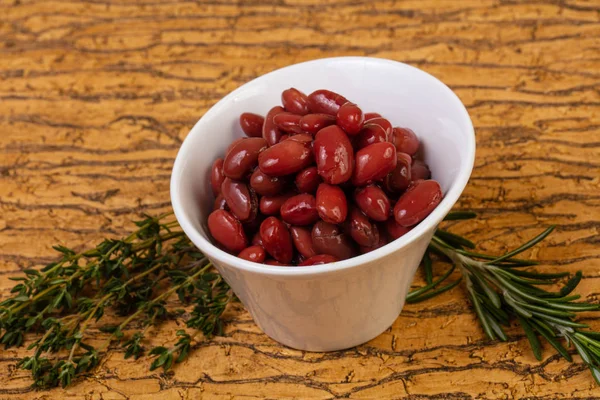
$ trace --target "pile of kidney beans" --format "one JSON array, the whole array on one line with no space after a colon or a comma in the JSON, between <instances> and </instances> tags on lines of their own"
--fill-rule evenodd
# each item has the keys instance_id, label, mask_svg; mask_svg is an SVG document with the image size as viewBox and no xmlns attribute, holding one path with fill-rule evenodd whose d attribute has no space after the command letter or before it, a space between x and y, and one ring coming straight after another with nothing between
<instances>
[{"instance_id":1,"label":"pile of kidney beans","mask_svg":"<svg viewBox=\"0 0 600 400\"><path fill-rule=\"evenodd\" d=\"M224 158L219 158L212 164L211 185L216 198L213 211L208 218L209 231L219 247L245 260L272 265L317 265L342 260L374 250L403 235L427 216L442 200L440 184L430 178L430 169L420 158L418 137L410 129L392 126L390 122L377 113L365 113L355 104L338 94L327 90L318 90L307 96L293 87L282 92L282 106L274 106L265 117L247 112L240 116L240 125L247 137L236 140L228 148Z\"/></svg>"}]
</instances>

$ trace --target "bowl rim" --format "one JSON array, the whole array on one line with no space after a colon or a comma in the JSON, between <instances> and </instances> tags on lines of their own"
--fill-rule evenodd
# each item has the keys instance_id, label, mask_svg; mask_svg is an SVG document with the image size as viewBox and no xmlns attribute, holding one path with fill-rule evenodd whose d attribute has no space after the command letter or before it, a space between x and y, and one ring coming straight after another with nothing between
<instances>
[{"instance_id":1,"label":"bowl rim","mask_svg":"<svg viewBox=\"0 0 600 400\"><path fill-rule=\"evenodd\" d=\"M455 204L462 193L469 179L474 166L476 145L474 129L471 119L464 105L460 99L449 87L436 77L416 67L397 61L382 58L370 57L347 56L322 58L289 65L264 74L240 86L225 96L210 108L196 123L190 130L179 149L173 166L170 184L170 194L172 206L176 219L187 236L208 258L224 262L241 270L262 275L297 277L318 274L326 274L359 267L403 249L419 239L429 231L438 225ZM205 117L209 117L224 108L228 102L249 85L270 75L280 73L286 69L303 65L327 63L332 61L363 62L367 61L372 63L391 64L397 67L411 70L424 75L445 91L458 103L461 121L467 128L467 161L461 165L454 182L438 206L425 219L403 236L373 251L346 260L320 265L297 267L271 266L241 259L218 248L195 229L184 212L180 196L180 184L185 162L182 155L188 153L192 134Z\"/></svg>"}]
</instances>

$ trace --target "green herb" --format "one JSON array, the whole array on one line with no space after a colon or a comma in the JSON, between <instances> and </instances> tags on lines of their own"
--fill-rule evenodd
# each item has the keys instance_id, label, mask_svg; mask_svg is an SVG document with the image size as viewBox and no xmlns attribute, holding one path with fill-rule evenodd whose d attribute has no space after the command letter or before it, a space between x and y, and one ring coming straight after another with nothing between
<instances>
[{"instance_id":1,"label":"green herb","mask_svg":"<svg viewBox=\"0 0 600 400\"><path fill-rule=\"evenodd\" d=\"M182 330L177 332L178 342L164 356L159 347L150 351L150 355L161 354L152 365L152 369L161 366L167 371L174 362L182 362L189 352L192 338L201 334L207 337L222 332L221 316L232 297L232 292L208 261L187 238L174 220L168 221L170 213L136 222L138 230L121 240L106 239L93 249L79 252L60 245L55 247L62 257L40 270L31 269L25 270L25 276L10 278L18 283L11 290L12 296L0 303L0 341L6 348L22 345L26 334L35 332L41 337L28 347L33 353L19 362L20 367L31 371L35 386L44 387L70 384L77 375L89 371L97 366L109 345L122 342L125 358L138 358L145 353L144 339L148 330L171 316L174 310L167 309L167 300L176 295L181 303L192 308L191 316L185 323L193 331L191 335ZM92 327L106 333L105 341L95 348L85 342ZM117 325L107 325L102 320L108 308L121 319ZM141 330L130 333L125 331L133 321L142 326Z\"/></svg>"},{"instance_id":2,"label":"green herb","mask_svg":"<svg viewBox=\"0 0 600 400\"><path fill-rule=\"evenodd\" d=\"M597 310L600 305L587 302L577 302L579 295L570 295L580 282L583 274L579 271L566 282L558 292L545 290L543 286L559 283L560 279L570 275L566 273L542 273L534 271L525 271L521 269L538 263L515 258L519 254L540 242L553 231L554 226L550 226L545 231L516 249L499 256L486 255L470 251L474 246L469 240L441 229L437 230L428 248L423 264L427 285L411 292L407 297L407 302L412 303L423 301L450 289L464 279L468 295L484 331L490 339L508 340L504 328L515 319L523 329L536 359L542 360L540 338L545 340L556 349L558 353L568 361L572 361L571 355L563 343L568 347L572 346L589 368L596 382L600 385L600 332L587 330L588 325L575 321L576 313ZM432 253L451 263L448 270L435 281L430 281ZM468 219L476 216L470 213L450 213L446 220ZM448 284L444 284L456 268L462 276Z\"/></svg>"},{"instance_id":3,"label":"green herb","mask_svg":"<svg viewBox=\"0 0 600 400\"><path fill-rule=\"evenodd\" d=\"M31 371L35 386L44 387L71 384L78 375L88 372L98 365L109 345L117 343L124 351L124 358L138 358L146 354L145 341L148 330L169 318L180 318L184 313L180 306L171 310L167 308L167 300L176 295L182 305L192 308L185 324L190 331L178 330L176 343L169 347L158 346L146 353L154 359L149 368L168 370L188 356L194 339L200 336L208 337L222 333L222 315L233 296L229 287L178 227L168 214L136 222L138 230L121 240L106 239L93 249L80 252L61 246L55 246L62 258L40 269L26 269L23 276L10 278L16 283L11 292L12 296L0 303L0 341L6 348L22 345L27 334L37 334L39 338L27 348L33 352L18 363L21 368ZM547 341L566 359L571 361L571 356L564 344L573 347L590 369L595 379L600 383L600 332L586 331L587 325L575 321L576 312L598 310L599 305L576 301L580 296L571 294L582 278L580 271L569 279L558 292L543 290L544 285L555 284L569 273L544 273L522 269L538 263L515 257L544 239L555 227L550 227L535 238L516 249L501 256L486 255L473 251L474 243L449 231L438 229L423 259L426 285L407 295L408 303L420 302L450 290L464 281L470 299L484 331L490 339L508 340L504 328L514 320L522 327L536 358L541 359L540 339ZM89 329L96 329L106 334L105 341L95 348L86 342ZM434 279L432 260L437 257L450 263L448 270ZM468 212L449 213L447 220L460 220L474 218L475 214ZM108 308L121 319L117 324L104 323L103 318ZM127 332L129 325L135 321L141 330ZM457 268L461 274L457 279L449 280Z\"/></svg>"}]
</instances>

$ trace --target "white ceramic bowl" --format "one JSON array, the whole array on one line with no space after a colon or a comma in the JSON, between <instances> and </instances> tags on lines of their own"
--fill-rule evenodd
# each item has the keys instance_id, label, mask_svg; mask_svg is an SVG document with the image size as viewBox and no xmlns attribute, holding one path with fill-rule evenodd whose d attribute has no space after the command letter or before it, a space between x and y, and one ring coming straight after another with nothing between
<instances>
[{"instance_id":1,"label":"white ceramic bowl","mask_svg":"<svg viewBox=\"0 0 600 400\"><path fill-rule=\"evenodd\" d=\"M171 198L176 217L188 237L213 263L252 315L258 326L273 339L293 348L312 351L329 351L347 348L364 343L385 331L399 315L415 272L436 227L459 198L470 176L474 162L475 142L473 126L466 110L457 96L444 84L432 76L412 66L389 60L364 57L342 57L316 60L285 67L257 78L230 93L209 110L190 131L177 156L171 177ZM324 265L301 267L280 267L264 265L242 260L219 249L211 243L206 224L213 202L209 175L212 162L222 156L230 143L243 135L238 120L240 113L247 112L265 114L271 107L280 103L281 91L293 86L307 94L317 89L333 90L357 103L365 112L374 111L389 119L394 126L410 127L418 134L425 151L425 158L444 193L444 199L428 217L406 235L372 252L347 260Z\"/></svg>"}]
</instances>

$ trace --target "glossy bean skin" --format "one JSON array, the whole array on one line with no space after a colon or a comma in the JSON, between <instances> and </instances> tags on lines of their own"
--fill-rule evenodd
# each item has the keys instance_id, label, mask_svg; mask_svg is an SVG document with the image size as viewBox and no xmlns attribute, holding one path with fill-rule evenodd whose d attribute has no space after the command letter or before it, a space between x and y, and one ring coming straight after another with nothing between
<instances>
[{"instance_id":1,"label":"glossy bean skin","mask_svg":"<svg viewBox=\"0 0 600 400\"><path fill-rule=\"evenodd\" d=\"M364 118L365 122L370 120L371 119L382 117L381 114L374 112L369 112L364 114Z\"/></svg>"},{"instance_id":2,"label":"glossy bean skin","mask_svg":"<svg viewBox=\"0 0 600 400\"><path fill-rule=\"evenodd\" d=\"M261 214L268 215L279 215L281 207L285 202L286 200L294 195L293 193L285 193L279 195L269 196L265 196L261 197L259 206Z\"/></svg>"},{"instance_id":3,"label":"glossy bean skin","mask_svg":"<svg viewBox=\"0 0 600 400\"><path fill-rule=\"evenodd\" d=\"M227 210L228 210L227 204L225 199L223 195L221 194L219 194L216 198L213 205L213 211L218 209Z\"/></svg>"},{"instance_id":4,"label":"glossy bean skin","mask_svg":"<svg viewBox=\"0 0 600 400\"><path fill-rule=\"evenodd\" d=\"M296 114L301 116L309 113L308 102L308 98L305 94L298 90L294 88L289 88L291 89L284 90L281 97L282 103L285 110L291 113Z\"/></svg>"},{"instance_id":5,"label":"glossy bean skin","mask_svg":"<svg viewBox=\"0 0 600 400\"><path fill-rule=\"evenodd\" d=\"M325 114L307 114L301 118L299 123L300 127L303 131L314 135L320 130L325 127L336 124L336 117L331 115Z\"/></svg>"},{"instance_id":6,"label":"glossy bean skin","mask_svg":"<svg viewBox=\"0 0 600 400\"><path fill-rule=\"evenodd\" d=\"M409 232L411 229L398 224L395 220L395 218L391 218L387 220L385 224L386 230L391 239L393 240L397 239L402 236Z\"/></svg>"},{"instance_id":7,"label":"glossy bean skin","mask_svg":"<svg viewBox=\"0 0 600 400\"><path fill-rule=\"evenodd\" d=\"M411 170L412 160L410 156L405 153L397 152L397 164L395 169L386 176L384 183L386 190L393 193L399 193L407 189L411 181Z\"/></svg>"},{"instance_id":8,"label":"glossy bean skin","mask_svg":"<svg viewBox=\"0 0 600 400\"><path fill-rule=\"evenodd\" d=\"M238 141L229 150L224 160L223 167L223 172L226 177L239 180L245 177L257 166L259 153L268 147L267 142L262 138L257 138L253 137Z\"/></svg>"},{"instance_id":9,"label":"glossy bean skin","mask_svg":"<svg viewBox=\"0 0 600 400\"><path fill-rule=\"evenodd\" d=\"M225 156L227 156L227 155L233 147L234 147L240 142L248 138L241 137L234 140L228 147L225 152Z\"/></svg>"},{"instance_id":10,"label":"glossy bean skin","mask_svg":"<svg viewBox=\"0 0 600 400\"><path fill-rule=\"evenodd\" d=\"M254 235L252 239L251 244L253 246L261 246L261 248L263 244L262 242L262 238L260 237L260 233L258 230Z\"/></svg>"},{"instance_id":11,"label":"glossy bean skin","mask_svg":"<svg viewBox=\"0 0 600 400\"><path fill-rule=\"evenodd\" d=\"M381 127L385 132L387 141L391 141L392 139L393 128L390 122L386 119L382 117L376 117L376 118L369 119L368 124L373 125L377 125Z\"/></svg>"},{"instance_id":12,"label":"glossy bean skin","mask_svg":"<svg viewBox=\"0 0 600 400\"><path fill-rule=\"evenodd\" d=\"M321 113L330 115L335 116L342 105L349 101L342 96L334 92L326 90L318 90L308 95L308 106L311 113Z\"/></svg>"},{"instance_id":13,"label":"glossy bean skin","mask_svg":"<svg viewBox=\"0 0 600 400\"><path fill-rule=\"evenodd\" d=\"M302 116L287 112L283 112L278 114L274 116L273 120L275 124L281 130L285 132L299 134L297 133L302 133L302 129L300 127L300 121Z\"/></svg>"},{"instance_id":14,"label":"glossy bean skin","mask_svg":"<svg viewBox=\"0 0 600 400\"><path fill-rule=\"evenodd\" d=\"M362 212L366 214L370 218L376 221L386 221L390 214L390 202L384 191L378 187L373 185L369 185L356 191L354 197L355 202Z\"/></svg>"},{"instance_id":15,"label":"glossy bean skin","mask_svg":"<svg viewBox=\"0 0 600 400\"><path fill-rule=\"evenodd\" d=\"M420 180L426 180L431 178L431 173L429 168L426 163L420 160L414 160L411 166L411 174L410 178L412 182Z\"/></svg>"},{"instance_id":16,"label":"glossy bean skin","mask_svg":"<svg viewBox=\"0 0 600 400\"><path fill-rule=\"evenodd\" d=\"M346 219L348 211L347 199L342 189L337 186L321 183L317 189L316 198L316 208L318 212L318 216L325 221L334 224L340 224Z\"/></svg>"},{"instance_id":17,"label":"glossy bean skin","mask_svg":"<svg viewBox=\"0 0 600 400\"><path fill-rule=\"evenodd\" d=\"M259 263L263 263L266 257L266 253L263 247L258 245L254 245L246 248L239 253L238 257L248 261Z\"/></svg>"},{"instance_id":18,"label":"glossy bean skin","mask_svg":"<svg viewBox=\"0 0 600 400\"><path fill-rule=\"evenodd\" d=\"M247 239L242 225L238 219L229 212L224 210L215 210L208 216L208 227L211 234L214 239L227 250L236 254L243 250L247 245Z\"/></svg>"},{"instance_id":19,"label":"glossy bean skin","mask_svg":"<svg viewBox=\"0 0 600 400\"><path fill-rule=\"evenodd\" d=\"M244 182L233 180L230 178L225 178L221 186L221 192L232 214L242 222L249 222L256 218L258 206L258 201L256 195Z\"/></svg>"},{"instance_id":20,"label":"glossy bean skin","mask_svg":"<svg viewBox=\"0 0 600 400\"><path fill-rule=\"evenodd\" d=\"M265 174L257 167L252 174L250 180L250 186L259 194L263 196L273 196L278 194L282 192L286 185L285 179L278 177L273 177Z\"/></svg>"},{"instance_id":21,"label":"glossy bean skin","mask_svg":"<svg viewBox=\"0 0 600 400\"><path fill-rule=\"evenodd\" d=\"M399 152L401 152L414 156L419 149L420 144L418 139L414 132L410 129L406 128L395 127L393 130L393 142Z\"/></svg>"},{"instance_id":22,"label":"glossy bean skin","mask_svg":"<svg viewBox=\"0 0 600 400\"><path fill-rule=\"evenodd\" d=\"M333 256L340 260L344 260L353 257L356 253L356 249L351 238L348 235L344 234L339 226L322 221L318 221L313 227L311 234L314 250L319 254L328 254Z\"/></svg>"},{"instance_id":23,"label":"glossy bean skin","mask_svg":"<svg viewBox=\"0 0 600 400\"><path fill-rule=\"evenodd\" d=\"M387 142L388 138L385 129L379 125L375 124L371 124L367 122L357 136L354 142L354 147L359 150L368 146L372 144L377 143Z\"/></svg>"},{"instance_id":24,"label":"glossy bean skin","mask_svg":"<svg viewBox=\"0 0 600 400\"><path fill-rule=\"evenodd\" d=\"M240 125L244 133L249 137L262 137L262 130L264 123L264 117L260 115L252 113L242 113L239 119Z\"/></svg>"},{"instance_id":25,"label":"glossy bean skin","mask_svg":"<svg viewBox=\"0 0 600 400\"><path fill-rule=\"evenodd\" d=\"M300 134L296 134L288 137L286 140L289 140L299 142L309 146L313 145L312 144L313 138L311 135L304 133Z\"/></svg>"},{"instance_id":26,"label":"glossy bean skin","mask_svg":"<svg viewBox=\"0 0 600 400\"><path fill-rule=\"evenodd\" d=\"M275 217L269 217L263 221L260 227L260 233L264 249L276 260L282 263L288 264L291 262L293 255L293 247L291 237L287 226L280 220Z\"/></svg>"},{"instance_id":27,"label":"glossy bean skin","mask_svg":"<svg viewBox=\"0 0 600 400\"><path fill-rule=\"evenodd\" d=\"M417 224L427 217L440 202L442 198L442 193L440 185L435 180L421 180L414 183L398 200L394 208L394 217L397 223L402 226L407 227L413 226Z\"/></svg>"},{"instance_id":28,"label":"glossy bean skin","mask_svg":"<svg viewBox=\"0 0 600 400\"><path fill-rule=\"evenodd\" d=\"M365 254L375 250L387 244L386 240L383 237L383 235L380 235L379 240L374 246L360 246L360 250L361 254Z\"/></svg>"},{"instance_id":29,"label":"glossy bean skin","mask_svg":"<svg viewBox=\"0 0 600 400\"><path fill-rule=\"evenodd\" d=\"M352 179L352 183L356 186L363 186L372 182L382 179L396 167L397 163L396 148L390 143L375 143L359 150L356 154L356 163Z\"/></svg>"},{"instance_id":30,"label":"glossy bean skin","mask_svg":"<svg viewBox=\"0 0 600 400\"><path fill-rule=\"evenodd\" d=\"M364 120L364 116L362 110L355 104L348 102L341 106L338 111L336 115L336 121L337 125L343 129L348 135L357 135L361 130L363 126Z\"/></svg>"},{"instance_id":31,"label":"glossy bean skin","mask_svg":"<svg viewBox=\"0 0 600 400\"><path fill-rule=\"evenodd\" d=\"M350 235L355 242L361 246L371 247L378 243L379 239L379 232L377 226L371 222L367 216L361 211L357 207L353 207L350 212Z\"/></svg>"},{"instance_id":32,"label":"glossy bean skin","mask_svg":"<svg viewBox=\"0 0 600 400\"><path fill-rule=\"evenodd\" d=\"M299 264L299 266L306 266L317 265L326 264L338 261L339 260L335 257L331 255L327 254L321 254L308 258Z\"/></svg>"},{"instance_id":33,"label":"glossy bean skin","mask_svg":"<svg viewBox=\"0 0 600 400\"><path fill-rule=\"evenodd\" d=\"M300 255L306 258L309 258L316 255L316 253L313 246L311 232L308 228L303 227L291 226L290 231L291 235L294 246Z\"/></svg>"},{"instance_id":34,"label":"glossy bean skin","mask_svg":"<svg viewBox=\"0 0 600 400\"><path fill-rule=\"evenodd\" d=\"M309 166L313 162L312 151L309 143L305 143L295 140L290 140L294 137L292 137L261 152L259 156L259 167L262 172L270 176L281 176L295 173Z\"/></svg>"},{"instance_id":35,"label":"glossy bean skin","mask_svg":"<svg viewBox=\"0 0 600 400\"><path fill-rule=\"evenodd\" d=\"M283 203L280 209L280 214L282 219L289 224L302 226L306 225L310 225L314 223L318 220L319 216L317 212L315 196L308 194L300 194L289 198Z\"/></svg>"},{"instance_id":36,"label":"glossy bean skin","mask_svg":"<svg viewBox=\"0 0 600 400\"><path fill-rule=\"evenodd\" d=\"M314 194L322 180L320 176L316 167L310 167L301 171L296 175L295 179L295 183L297 190L301 193L307 193Z\"/></svg>"},{"instance_id":37,"label":"glossy bean skin","mask_svg":"<svg viewBox=\"0 0 600 400\"><path fill-rule=\"evenodd\" d=\"M217 196L221 193L221 185L225 177L223 170L224 158L217 158L213 163L211 170L211 174L210 181L212 190L214 195Z\"/></svg>"},{"instance_id":38,"label":"glossy bean skin","mask_svg":"<svg viewBox=\"0 0 600 400\"><path fill-rule=\"evenodd\" d=\"M285 111L282 107L278 106L274 106L266 115L262 130L262 136L267 142L270 147L278 143L282 133L275 123L274 120L274 116Z\"/></svg>"},{"instance_id":39,"label":"glossy bean skin","mask_svg":"<svg viewBox=\"0 0 600 400\"><path fill-rule=\"evenodd\" d=\"M318 172L325 182L331 184L339 184L347 181L351 178L354 167L354 152L350 141L344 131L336 125L332 125L322 129L316 135L313 145Z\"/></svg>"}]
</instances>

